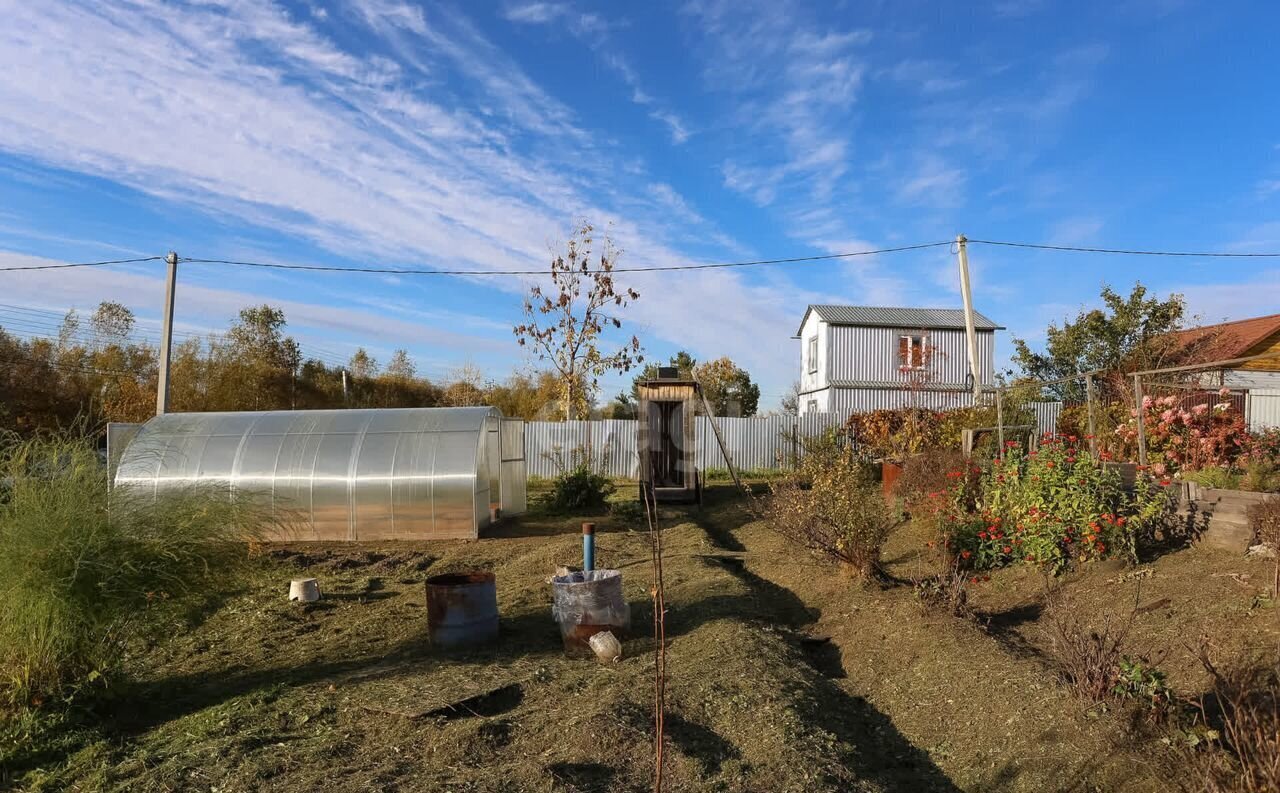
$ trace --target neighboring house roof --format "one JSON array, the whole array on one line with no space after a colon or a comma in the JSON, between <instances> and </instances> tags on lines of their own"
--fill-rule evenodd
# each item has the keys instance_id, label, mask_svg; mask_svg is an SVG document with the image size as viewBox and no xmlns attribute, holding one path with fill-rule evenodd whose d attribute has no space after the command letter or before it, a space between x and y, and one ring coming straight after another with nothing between
<instances>
[{"instance_id":1,"label":"neighboring house roof","mask_svg":"<svg viewBox=\"0 0 1280 793\"><path fill-rule=\"evenodd\" d=\"M1174 333L1174 337L1182 348L1188 348L1203 343L1206 348L1203 355L1198 353L1196 357L1210 356L1205 360L1225 360L1246 357L1255 349L1280 332L1280 313L1264 316L1192 328Z\"/></svg>"},{"instance_id":2,"label":"neighboring house roof","mask_svg":"<svg viewBox=\"0 0 1280 793\"><path fill-rule=\"evenodd\" d=\"M911 329L965 329L964 313L962 309L817 305L810 304L802 320L795 338L799 338L810 312L817 313L821 319L833 325L869 326ZM974 311L975 329L985 331L1003 330L1004 328L982 314Z\"/></svg>"}]
</instances>

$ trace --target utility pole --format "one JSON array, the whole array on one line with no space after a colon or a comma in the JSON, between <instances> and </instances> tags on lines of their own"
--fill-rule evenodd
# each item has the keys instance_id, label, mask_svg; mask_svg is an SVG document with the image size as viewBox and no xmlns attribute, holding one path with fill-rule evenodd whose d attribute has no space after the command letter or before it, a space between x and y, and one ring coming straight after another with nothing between
<instances>
[{"instance_id":1,"label":"utility pole","mask_svg":"<svg viewBox=\"0 0 1280 793\"><path fill-rule=\"evenodd\" d=\"M346 368L341 371L342 379L342 389L344 406L348 403L348 381Z\"/></svg>"},{"instance_id":2,"label":"utility pole","mask_svg":"<svg viewBox=\"0 0 1280 793\"><path fill-rule=\"evenodd\" d=\"M178 256L175 251L170 251L166 258L167 266L167 275L165 301L159 363L156 413L161 416L169 411L169 388L172 335Z\"/></svg>"},{"instance_id":3,"label":"utility pole","mask_svg":"<svg viewBox=\"0 0 1280 793\"><path fill-rule=\"evenodd\" d=\"M967 352L972 380L973 396L973 404L977 407L982 391L982 383L979 370L977 344L966 244L966 237L961 233L957 238L959 270L964 312Z\"/></svg>"}]
</instances>

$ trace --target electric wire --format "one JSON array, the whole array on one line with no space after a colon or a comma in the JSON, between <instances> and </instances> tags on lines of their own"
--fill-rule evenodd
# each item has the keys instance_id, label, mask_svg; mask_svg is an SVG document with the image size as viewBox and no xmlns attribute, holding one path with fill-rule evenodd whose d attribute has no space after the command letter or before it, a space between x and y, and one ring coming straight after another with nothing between
<instances>
[{"instance_id":1,"label":"electric wire","mask_svg":"<svg viewBox=\"0 0 1280 793\"><path fill-rule=\"evenodd\" d=\"M967 244L977 244L1060 251L1142 256L1225 258L1280 258L1280 253L1207 252L1169 251L1071 246L973 239L967 239Z\"/></svg>"},{"instance_id":2,"label":"electric wire","mask_svg":"<svg viewBox=\"0 0 1280 793\"><path fill-rule=\"evenodd\" d=\"M93 267L158 261L162 261L166 258L162 256L154 256L132 259L107 260L91 262L59 263L39 265L25 265L0 268L0 272L29 271L62 269L84 267Z\"/></svg>"},{"instance_id":3,"label":"electric wire","mask_svg":"<svg viewBox=\"0 0 1280 793\"><path fill-rule=\"evenodd\" d=\"M329 265L294 264L220 259L182 258L179 262L201 264L214 264L292 270L408 275L465 275L482 276L545 275L549 271L545 269L501 270L430 270L407 268L353 267ZM783 258L713 263L610 268L609 273L660 272L747 267L831 260L924 249L950 245L951 241L943 241L862 251ZM603 271L598 269L574 272L589 274Z\"/></svg>"}]
</instances>

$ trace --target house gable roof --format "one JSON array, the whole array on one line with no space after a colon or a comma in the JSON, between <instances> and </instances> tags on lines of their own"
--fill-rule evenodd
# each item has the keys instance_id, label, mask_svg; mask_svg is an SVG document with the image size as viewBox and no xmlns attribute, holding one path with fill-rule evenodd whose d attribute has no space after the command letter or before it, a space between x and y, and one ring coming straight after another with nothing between
<instances>
[{"instance_id":1,"label":"house gable roof","mask_svg":"<svg viewBox=\"0 0 1280 793\"><path fill-rule=\"evenodd\" d=\"M837 325L883 327L914 329L965 329L964 313L963 309L933 308L883 307L810 304L802 319L795 338L799 338L810 313L815 313L828 324ZM1004 328L975 310L974 315L975 329L981 331L1003 330Z\"/></svg>"},{"instance_id":2,"label":"house gable roof","mask_svg":"<svg viewBox=\"0 0 1280 793\"><path fill-rule=\"evenodd\" d=\"M1280 331L1280 314L1270 315L1227 322L1187 329L1173 334L1179 345L1184 349L1203 342L1209 349L1205 351L1211 358L1228 359L1247 357L1251 350Z\"/></svg>"}]
</instances>

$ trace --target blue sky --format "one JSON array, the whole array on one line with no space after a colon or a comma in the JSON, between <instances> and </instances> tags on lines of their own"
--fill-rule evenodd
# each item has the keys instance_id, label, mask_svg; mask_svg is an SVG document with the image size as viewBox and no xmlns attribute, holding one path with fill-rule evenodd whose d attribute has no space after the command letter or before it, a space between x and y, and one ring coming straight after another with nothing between
<instances>
[{"instance_id":1,"label":"blue sky","mask_svg":"<svg viewBox=\"0 0 1280 793\"><path fill-rule=\"evenodd\" d=\"M1280 106L1275 103L1280 9L1269 3L1122 2L691 2L639 4L557 2L415 3L410 0L357 0L347 3L0 2L0 266L161 254L305 263L501 269L540 267L578 217L610 226L629 266L800 256L970 237L1058 244L1280 252ZM340 275L184 264L178 295L179 330L190 334L224 326L241 306L266 301L283 307L305 350L338 361L362 344L383 360L403 345L433 378L471 362L496 378L529 364L510 335L528 282L513 278ZM753 372L772 407L800 369L795 327L809 302L958 306L954 257L945 248L788 267L636 275L627 281L643 294L627 315L652 357L688 348L700 359L729 355ZM1212 321L1280 311L1280 260L1157 260L972 247L976 306L1018 335L1038 341L1046 323L1093 303L1103 282L1184 292L1194 313ZM134 308L152 333L163 293L159 264L0 275L0 303L55 312L117 298ZM608 379L605 399L626 379Z\"/></svg>"}]
</instances>

